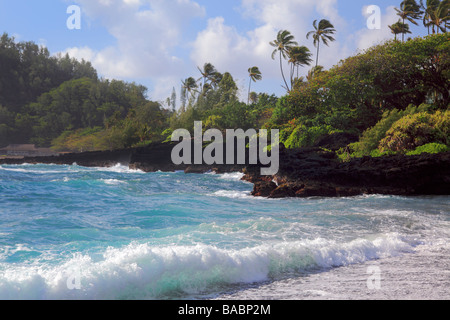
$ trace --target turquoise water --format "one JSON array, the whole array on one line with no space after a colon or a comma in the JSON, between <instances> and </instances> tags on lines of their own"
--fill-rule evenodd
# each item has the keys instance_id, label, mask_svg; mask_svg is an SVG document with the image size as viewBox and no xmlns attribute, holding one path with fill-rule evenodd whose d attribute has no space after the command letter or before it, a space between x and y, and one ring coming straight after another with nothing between
<instances>
[{"instance_id":1,"label":"turquoise water","mask_svg":"<svg viewBox=\"0 0 450 320\"><path fill-rule=\"evenodd\" d=\"M252 184L240 181L241 174L224 174L144 173L119 165L112 168L86 168L78 166L34 165L1 166L0 171L0 299L199 299L212 298L260 285L274 284L291 279L323 274L341 267L414 254L426 248L447 247L450 231L450 197L416 197L368 196L334 199L315 198L275 200L251 197ZM273 299L281 298L274 289Z\"/></svg>"}]
</instances>

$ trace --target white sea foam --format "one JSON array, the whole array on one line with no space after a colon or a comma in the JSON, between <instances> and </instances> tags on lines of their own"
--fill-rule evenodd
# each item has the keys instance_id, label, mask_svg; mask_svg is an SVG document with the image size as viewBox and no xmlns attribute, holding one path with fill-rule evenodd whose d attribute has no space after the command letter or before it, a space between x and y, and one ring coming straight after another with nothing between
<instances>
[{"instance_id":1,"label":"white sea foam","mask_svg":"<svg viewBox=\"0 0 450 320\"><path fill-rule=\"evenodd\" d=\"M122 248L110 248L104 252L102 260L96 261L89 256L78 254L62 265L54 266L45 265L13 266L6 268L0 264L0 299L137 299L166 297L178 291L193 294L203 291L210 286L231 284L260 282L275 278L287 271L298 271L321 268L329 268L361 263L370 260L394 256L407 252L414 251L414 243L396 234L387 234L372 240L359 239L346 243L340 243L322 239L266 244L260 246L235 250L219 248L205 245L165 247L154 247L149 244L131 244ZM79 287L73 290L70 285L78 283Z\"/></svg>"},{"instance_id":2,"label":"white sea foam","mask_svg":"<svg viewBox=\"0 0 450 320\"><path fill-rule=\"evenodd\" d=\"M101 181L108 185L117 185L126 184L126 182L124 181L119 180L115 179L101 179Z\"/></svg>"},{"instance_id":3,"label":"white sea foam","mask_svg":"<svg viewBox=\"0 0 450 320\"><path fill-rule=\"evenodd\" d=\"M240 199L253 198L251 195L251 193L247 191L242 191L224 190L220 190L215 192L210 196L223 197L235 199Z\"/></svg>"},{"instance_id":4,"label":"white sea foam","mask_svg":"<svg viewBox=\"0 0 450 320\"><path fill-rule=\"evenodd\" d=\"M232 173L228 173L222 174L220 175L220 179L226 180L237 181L241 181L241 180L244 176L244 174L240 172L236 172Z\"/></svg>"},{"instance_id":5,"label":"white sea foam","mask_svg":"<svg viewBox=\"0 0 450 320\"><path fill-rule=\"evenodd\" d=\"M120 173L137 173L141 174L145 173L144 171L137 169L130 169L129 166L127 166L123 165L119 163L114 166L110 167L107 167L95 168L99 171L113 172Z\"/></svg>"}]
</instances>

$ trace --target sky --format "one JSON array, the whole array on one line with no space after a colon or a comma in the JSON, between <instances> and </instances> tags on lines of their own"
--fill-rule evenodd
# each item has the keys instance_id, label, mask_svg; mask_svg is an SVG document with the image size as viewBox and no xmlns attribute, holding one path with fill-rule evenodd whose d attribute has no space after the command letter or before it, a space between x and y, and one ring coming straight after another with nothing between
<instances>
[{"instance_id":1,"label":"sky","mask_svg":"<svg viewBox=\"0 0 450 320\"><path fill-rule=\"evenodd\" d=\"M252 91L281 96L285 94L278 60L271 59L271 54L274 49L269 43L275 39L279 30L289 30L299 44L307 46L315 55L316 51L311 38L307 39L306 34L313 29L313 20L329 19L336 29L335 41L327 47L322 45L318 63L328 69L340 61L387 39L394 38L387 26L399 20L393 7L398 7L401 0L149 0L0 0L0 33L6 32L18 41L32 41L48 48L52 55L69 53L71 57L91 61L101 78L122 80L143 85L148 88L148 98L154 101L166 101L174 87L179 98L181 81L189 77L200 78L198 67L211 62L221 73L230 72L238 84L243 101L249 85L248 68L256 66L262 71L263 80L252 84ZM422 26L411 25L412 36L427 35L427 30ZM67 9L74 5L81 9L79 16L73 16L74 12ZM367 12L368 6L376 6L381 10L378 17L374 11ZM73 17L79 18L79 28L68 28L74 21ZM379 28L368 28L368 19L371 23L379 21ZM301 69L301 75L306 75L309 66Z\"/></svg>"}]
</instances>

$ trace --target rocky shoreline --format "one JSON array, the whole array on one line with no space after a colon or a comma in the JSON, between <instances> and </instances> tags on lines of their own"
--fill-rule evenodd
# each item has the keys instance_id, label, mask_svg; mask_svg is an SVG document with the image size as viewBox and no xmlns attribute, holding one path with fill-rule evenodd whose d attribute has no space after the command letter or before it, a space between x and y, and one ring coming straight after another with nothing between
<instances>
[{"instance_id":1,"label":"rocky shoreline","mask_svg":"<svg viewBox=\"0 0 450 320\"><path fill-rule=\"evenodd\" d=\"M187 173L204 173L210 171L214 171L218 173L244 172L243 179L254 184L252 195L271 198L304 197L341 197L368 194L401 195L407 196L418 195L450 195L450 152L438 154L425 154L418 156L404 156L400 155L375 158L366 157L345 162L340 162L334 153L325 151L320 148L316 148L289 150L282 148L280 152L280 169L277 175L271 176L260 176L260 165L174 165L171 160L171 154L174 143L166 144L153 144L147 147L112 151L77 153L46 157L35 157L20 159L0 159L0 164L23 164L21 163L71 165L75 163L81 166L92 167L110 167L120 163L128 166L132 169L137 169L147 172L163 171L164 172L183 171Z\"/></svg>"}]
</instances>

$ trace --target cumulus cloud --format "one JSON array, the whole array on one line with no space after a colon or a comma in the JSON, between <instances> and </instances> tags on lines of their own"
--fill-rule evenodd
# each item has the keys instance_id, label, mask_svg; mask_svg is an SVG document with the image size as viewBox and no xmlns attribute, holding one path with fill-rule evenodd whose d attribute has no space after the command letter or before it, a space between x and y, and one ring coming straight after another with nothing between
<instances>
[{"instance_id":1,"label":"cumulus cloud","mask_svg":"<svg viewBox=\"0 0 450 320\"><path fill-rule=\"evenodd\" d=\"M284 29L289 30L300 44L309 47L315 58L316 51L311 39L306 40L306 32L313 30L312 23L315 19L329 19L337 29L336 42L330 43L329 47L322 46L319 63L327 68L355 52L356 48L364 49L391 36L388 25L396 21L394 9L390 6L382 16L382 30L369 30L364 24L356 31L351 33L347 32L349 28L338 9L338 0L241 0L238 10L242 19L248 22L245 29L227 20L227 16L208 16L204 28L190 39L186 37L185 31L193 20L206 17L208 11L193 0L75 0L82 8L84 14L92 21L99 22L117 42L107 47L95 50L89 47L74 47L66 50L71 56L91 61L100 74L107 78L132 79L140 83L141 79L151 83L150 96L162 101L170 94L174 86L178 91L181 80L190 76L196 76L196 67L208 62L212 63L221 72L229 71L234 77L242 89L248 85L248 68L258 66L262 72L264 81L252 88L283 95L279 64L270 58L273 48L269 43L275 39L278 31ZM302 72L302 76L306 74L309 68L305 67Z\"/></svg>"},{"instance_id":2,"label":"cumulus cloud","mask_svg":"<svg viewBox=\"0 0 450 320\"><path fill-rule=\"evenodd\" d=\"M306 45L315 55L315 50L311 39L306 39L307 32L312 30L312 20L325 18L331 20L337 29L345 23L337 11L337 0L320 0L316 1L304 0L242 0L241 11L244 18L254 20L256 28L243 32L228 24L224 17L216 17L209 19L206 29L200 32L192 45L191 58L196 64L200 65L206 62L211 62L220 70L225 70L230 72L239 79L247 79L247 68L257 65L262 71L265 83L273 83L280 80L280 69L277 61L273 61L270 57L274 49L269 43L275 39L278 31L284 29L288 30L293 34L300 45ZM329 67L336 63L347 54L348 50L337 43L331 43L329 50L324 49L321 53L320 64ZM283 93L279 89L282 85L277 85L277 93ZM303 74L307 74L308 68L304 68Z\"/></svg>"},{"instance_id":3,"label":"cumulus cloud","mask_svg":"<svg viewBox=\"0 0 450 320\"><path fill-rule=\"evenodd\" d=\"M83 11L91 21L99 21L116 40L116 44L96 51L87 47L69 48L65 51L77 58L89 59L102 75L108 78L154 78L162 75L169 76L175 76L184 66L183 61L172 53L182 39L183 29L187 26L191 19L204 16L206 10L195 2L190 0L101 0L97 1L85 0L77 0Z\"/></svg>"}]
</instances>

